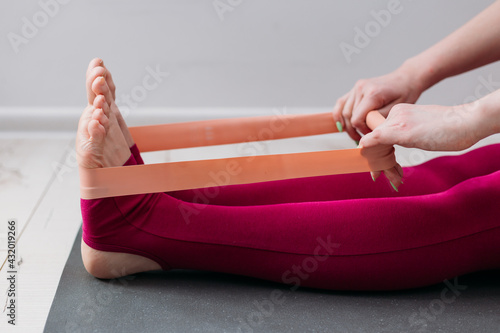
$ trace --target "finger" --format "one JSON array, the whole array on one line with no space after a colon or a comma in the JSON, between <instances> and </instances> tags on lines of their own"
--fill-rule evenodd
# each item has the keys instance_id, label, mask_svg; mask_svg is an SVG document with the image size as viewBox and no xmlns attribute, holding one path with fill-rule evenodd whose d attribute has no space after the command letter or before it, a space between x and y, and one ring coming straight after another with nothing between
<instances>
[{"instance_id":1,"label":"finger","mask_svg":"<svg viewBox=\"0 0 500 333\"><path fill-rule=\"evenodd\" d=\"M405 140L406 134L390 123L390 120L386 120L385 122L380 125L375 129L369 133L363 136L364 137L360 140L360 144L365 147L373 147L379 145L386 145L390 146L399 145L403 145Z\"/></svg>"},{"instance_id":2,"label":"finger","mask_svg":"<svg viewBox=\"0 0 500 333\"><path fill-rule=\"evenodd\" d=\"M348 96L348 93L337 100L332 112L335 123L336 121L336 126L339 132L343 132L344 127L345 129L345 124L342 115L342 111L343 109Z\"/></svg>"},{"instance_id":3,"label":"finger","mask_svg":"<svg viewBox=\"0 0 500 333\"><path fill-rule=\"evenodd\" d=\"M352 125L350 119L351 118L344 118L345 126L346 127L345 130L354 141L358 142L361 140L361 136L360 135Z\"/></svg>"},{"instance_id":4,"label":"finger","mask_svg":"<svg viewBox=\"0 0 500 333\"><path fill-rule=\"evenodd\" d=\"M372 98L365 98L354 108L351 120L354 127L360 132L364 134L368 134L371 130L366 123L366 117L369 111L378 110L381 106L379 102Z\"/></svg>"},{"instance_id":5,"label":"finger","mask_svg":"<svg viewBox=\"0 0 500 333\"><path fill-rule=\"evenodd\" d=\"M381 174L381 172L379 171L371 171L370 173L373 181L375 182Z\"/></svg>"},{"instance_id":6,"label":"finger","mask_svg":"<svg viewBox=\"0 0 500 333\"><path fill-rule=\"evenodd\" d=\"M356 109L365 98L365 96L362 89L358 89L355 95L353 109L353 115Z\"/></svg>"},{"instance_id":7,"label":"finger","mask_svg":"<svg viewBox=\"0 0 500 333\"><path fill-rule=\"evenodd\" d=\"M345 126L345 130L354 141L359 141L362 137L356 132L355 128L351 125L352 110L354 103L355 95L354 97L354 92L351 91L342 111L342 115L344 120Z\"/></svg>"},{"instance_id":8,"label":"finger","mask_svg":"<svg viewBox=\"0 0 500 333\"><path fill-rule=\"evenodd\" d=\"M392 168L388 170L384 170L384 174L389 181L393 189L397 192L399 191L399 187L402 183L402 179L403 173L401 166L398 164Z\"/></svg>"}]
</instances>

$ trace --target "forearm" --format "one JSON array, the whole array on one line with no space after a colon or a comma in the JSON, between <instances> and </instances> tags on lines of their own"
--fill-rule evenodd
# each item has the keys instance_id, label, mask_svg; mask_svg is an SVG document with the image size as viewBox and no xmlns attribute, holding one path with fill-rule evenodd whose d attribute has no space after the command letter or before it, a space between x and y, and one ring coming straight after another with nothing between
<instances>
[{"instance_id":1,"label":"forearm","mask_svg":"<svg viewBox=\"0 0 500 333\"><path fill-rule=\"evenodd\" d=\"M408 73L414 76L422 92L442 80L448 77L456 75L490 63L500 59L500 1L497 1L491 5L460 28L430 48L414 57L407 60L399 69Z\"/></svg>"}]
</instances>

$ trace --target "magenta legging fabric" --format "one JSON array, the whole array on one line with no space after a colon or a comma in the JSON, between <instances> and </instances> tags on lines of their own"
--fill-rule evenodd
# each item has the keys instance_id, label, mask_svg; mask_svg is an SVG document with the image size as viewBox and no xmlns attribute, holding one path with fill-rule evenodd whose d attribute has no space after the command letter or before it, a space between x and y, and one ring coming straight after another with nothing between
<instances>
[{"instance_id":1,"label":"magenta legging fabric","mask_svg":"<svg viewBox=\"0 0 500 333\"><path fill-rule=\"evenodd\" d=\"M285 283L295 288L299 286L341 290L394 290L430 285L468 272L500 268L500 144L480 148L460 156L437 158L418 166L405 168L405 181L397 194L382 177L374 183L367 173L315 177L271 182L89 200L81 200L83 223L83 242L97 250L137 254L154 260L164 269L194 269L230 273ZM138 149L134 146L126 165L143 163Z\"/></svg>"}]
</instances>

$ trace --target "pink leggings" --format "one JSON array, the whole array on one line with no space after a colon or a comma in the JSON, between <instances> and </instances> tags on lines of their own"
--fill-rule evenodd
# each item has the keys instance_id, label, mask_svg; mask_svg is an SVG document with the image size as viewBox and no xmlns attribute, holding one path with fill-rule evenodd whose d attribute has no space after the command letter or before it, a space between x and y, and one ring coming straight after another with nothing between
<instances>
[{"instance_id":1,"label":"pink leggings","mask_svg":"<svg viewBox=\"0 0 500 333\"><path fill-rule=\"evenodd\" d=\"M437 158L419 166L405 168L405 183L395 193L382 177L375 184L367 173L317 177L162 193L116 197L81 201L83 221L83 239L87 245L98 250L137 254L154 260L164 269L196 269L244 275L299 286L343 290L389 290L418 287L437 283L455 276L475 271L500 268L500 150L500 144L477 149L461 156ZM143 163L135 145L127 165Z\"/></svg>"}]
</instances>

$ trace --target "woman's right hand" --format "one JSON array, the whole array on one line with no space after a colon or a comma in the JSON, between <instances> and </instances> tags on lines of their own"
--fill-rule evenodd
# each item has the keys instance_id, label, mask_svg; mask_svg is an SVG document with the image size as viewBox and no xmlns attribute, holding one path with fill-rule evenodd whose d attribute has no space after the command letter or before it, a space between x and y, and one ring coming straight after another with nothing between
<instances>
[{"instance_id":1,"label":"woman's right hand","mask_svg":"<svg viewBox=\"0 0 500 333\"><path fill-rule=\"evenodd\" d=\"M500 89L472 103L454 106L424 105L399 104L392 108L386 120L370 133L364 136L361 140L360 145L367 149L379 147L390 147L396 145L411 148L416 148L433 151L459 151L470 147L480 140L490 135L500 132ZM391 170L384 172L393 185L397 188L401 182L402 172L398 173ZM381 172L372 172L372 176L375 180ZM401 170L396 168L397 172Z\"/></svg>"},{"instance_id":2,"label":"woman's right hand","mask_svg":"<svg viewBox=\"0 0 500 333\"><path fill-rule=\"evenodd\" d=\"M339 132L345 130L353 140L358 141L362 138L360 134L366 134L371 131L366 124L366 117L369 111L377 110L386 117L393 106L400 103L415 103L423 91L423 85L417 77L417 69L406 63L395 71L386 75L369 79L359 80L351 90L345 95L337 100L336 104L333 110L333 116L336 122Z\"/></svg>"}]
</instances>

